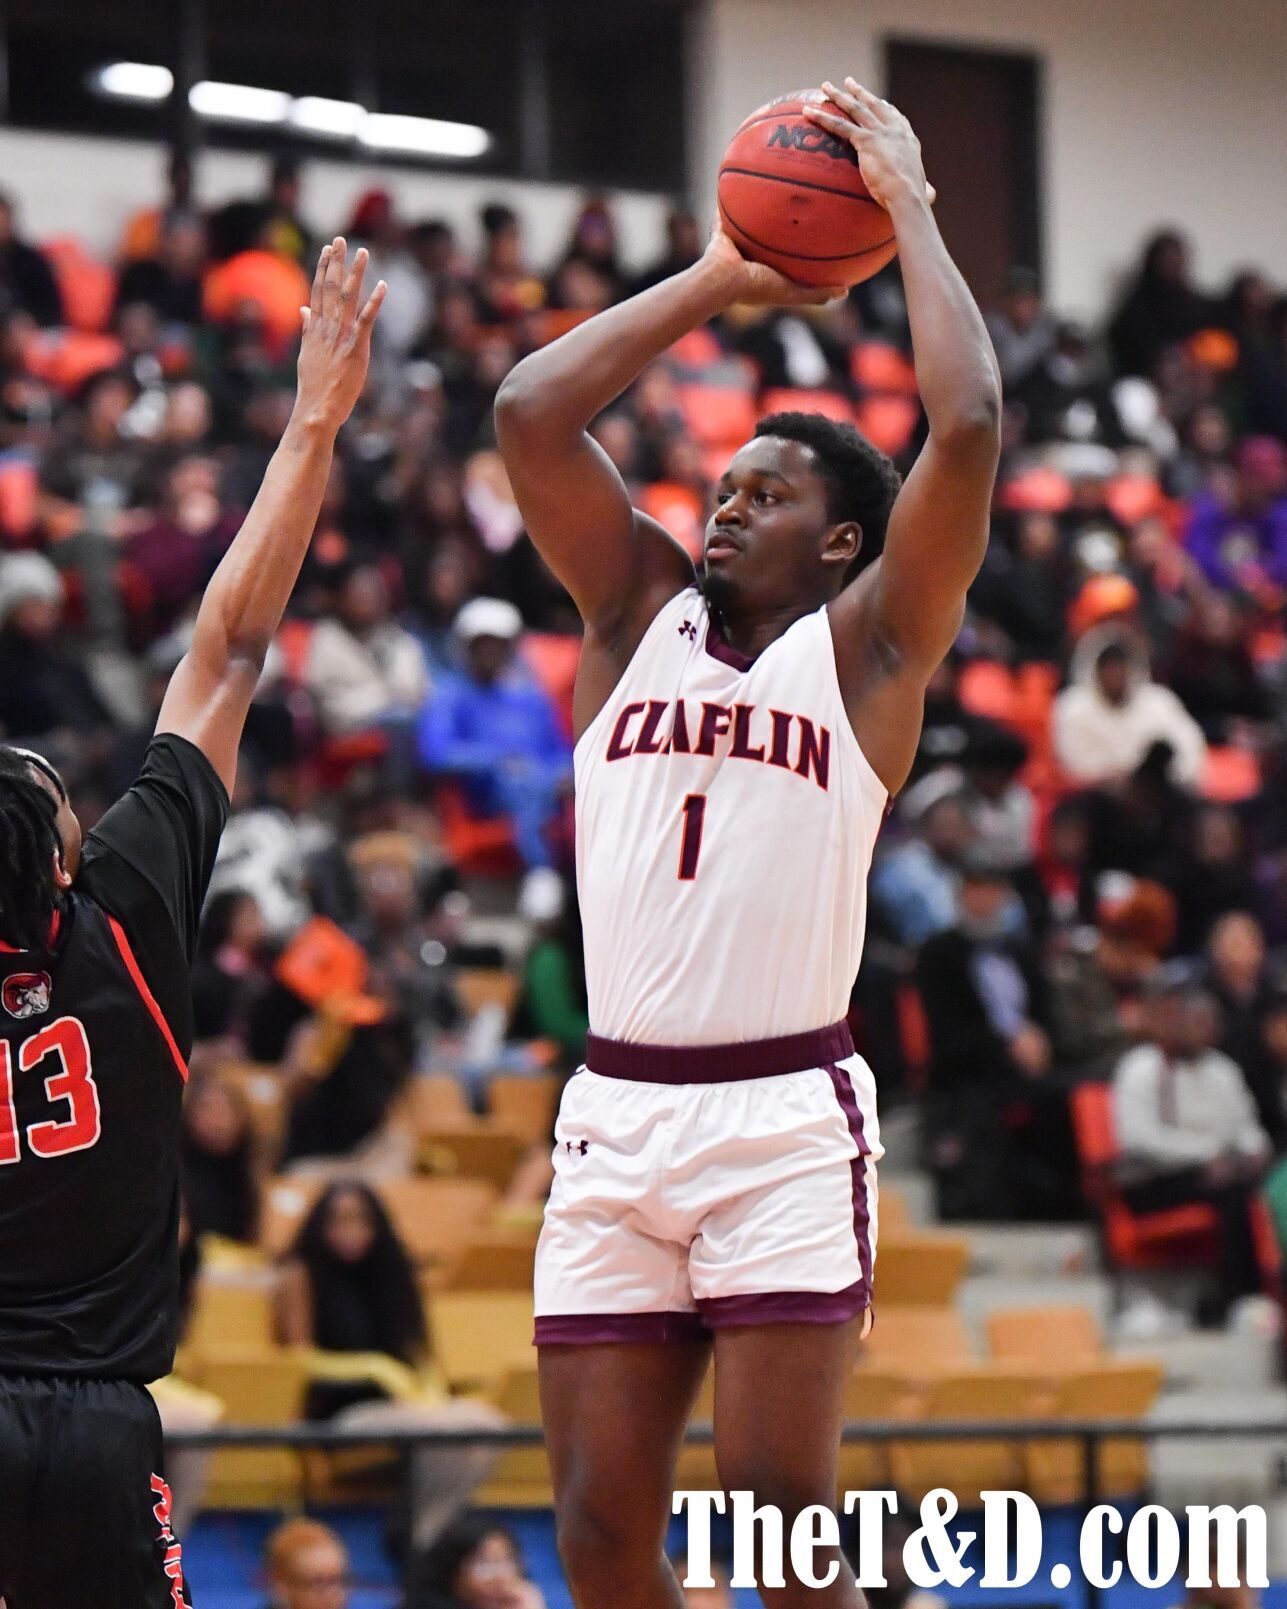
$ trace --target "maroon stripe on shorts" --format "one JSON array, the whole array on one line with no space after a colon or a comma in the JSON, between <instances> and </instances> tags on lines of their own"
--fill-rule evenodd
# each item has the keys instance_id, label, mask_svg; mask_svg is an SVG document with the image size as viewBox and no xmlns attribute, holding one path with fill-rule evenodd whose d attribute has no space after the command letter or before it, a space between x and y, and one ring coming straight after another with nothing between
<instances>
[{"instance_id":1,"label":"maroon stripe on shorts","mask_svg":"<svg viewBox=\"0 0 1287 1609\"><path fill-rule=\"evenodd\" d=\"M855 1054L848 1024L843 1021L822 1029L772 1039L720 1045L667 1046L629 1043L587 1034L586 1067L598 1075L619 1079L670 1084L706 1084L775 1076L827 1066Z\"/></svg>"},{"instance_id":2,"label":"maroon stripe on shorts","mask_svg":"<svg viewBox=\"0 0 1287 1609\"><path fill-rule=\"evenodd\" d=\"M583 1344L635 1342L686 1342L707 1338L707 1332L699 1313L684 1311L653 1311L619 1314L584 1314L540 1315L535 1318L534 1344Z\"/></svg>"},{"instance_id":3,"label":"maroon stripe on shorts","mask_svg":"<svg viewBox=\"0 0 1287 1609\"><path fill-rule=\"evenodd\" d=\"M847 1321L869 1305L868 1281L865 1275L858 1282L838 1292L784 1291L697 1299L703 1322L711 1329L736 1326L775 1323L835 1323Z\"/></svg>"},{"instance_id":4,"label":"maroon stripe on shorts","mask_svg":"<svg viewBox=\"0 0 1287 1609\"><path fill-rule=\"evenodd\" d=\"M826 1067L850 1132L856 1144L856 1153L851 1160L851 1171L854 1226L863 1284L870 1302L872 1268L869 1216L866 1185L866 1159L870 1149L865 1140L862 1116L849 1072L833 1063Z\"/></svg>"}]
</instances>

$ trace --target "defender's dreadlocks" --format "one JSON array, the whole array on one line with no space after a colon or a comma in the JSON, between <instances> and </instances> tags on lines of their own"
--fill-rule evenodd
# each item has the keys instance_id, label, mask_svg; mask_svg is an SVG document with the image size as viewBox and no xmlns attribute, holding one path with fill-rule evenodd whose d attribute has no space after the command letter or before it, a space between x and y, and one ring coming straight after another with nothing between
<instances>
[{"instance_id":1,"label":"defender's dreadlocks","mask_svg":"<svg viewBox=\"0 0 1287 1609\"><path fill-rule=\"evenodd\" d=\"M33 765L51 779L63 799L66 793L56 771L38 756L7 745L0 745L0 940L22 951L47 949L53 919L61 904L61 893L54 878L54 860L64 849L56 821L58 807L53 797L32 775Z\"/></svg>"}]
</instances>

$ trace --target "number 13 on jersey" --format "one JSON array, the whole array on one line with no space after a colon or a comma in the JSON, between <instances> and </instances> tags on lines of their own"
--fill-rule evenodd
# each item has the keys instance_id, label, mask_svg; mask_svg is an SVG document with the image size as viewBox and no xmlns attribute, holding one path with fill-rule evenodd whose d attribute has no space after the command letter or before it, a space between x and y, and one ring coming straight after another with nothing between
<instances>
[{"instance_id":1,"label":"number 13 on jersey","mask_svg":"<svg viewBox=\"0 0 1287 1609\"><path fill-rule=\"evenodd\" d=\"M68 1116L29 1125L25 1135L32 1154L47 1159L94 1146L101 1135L100 1102L93 1076L90 1049L83 1023L75 1017L62 1017L26 1040L16 1049L19 1074L31 1073L46 1057L56 1056L59 1066L44 1079L48 1100L68 1102ZM13 1058L9 1043L0 1041L0 1165L17 1163L21 1156L20 1134L15 1107Z\"/></svg>"}]
</instances>

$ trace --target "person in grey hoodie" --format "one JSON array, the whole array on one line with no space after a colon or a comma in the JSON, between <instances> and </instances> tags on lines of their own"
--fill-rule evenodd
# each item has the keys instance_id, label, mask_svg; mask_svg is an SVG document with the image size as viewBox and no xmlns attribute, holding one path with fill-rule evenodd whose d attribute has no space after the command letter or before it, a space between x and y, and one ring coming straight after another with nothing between
<instances>
[{"instance_id":1,"label":"person in grey hoodie","mask_svg":"<svg viewBox=\"0 0 1287 1609\"><path fill-rule=\"evenodd\" d=\"M1173 751L1169 769L1170 781L1189 789L1196 787L1205 761L1206 745L1201 729L1172 690L1153 681L1146 651L1136 637L1119 625L1108 625L1086 632L1073 652L1069 685L1056 697L1053 713L1053 742L1058 765L1076 782L1087 785L1114 784L1133 773L1150 749L1161 741Z\"/></svg>"}]
</instances>

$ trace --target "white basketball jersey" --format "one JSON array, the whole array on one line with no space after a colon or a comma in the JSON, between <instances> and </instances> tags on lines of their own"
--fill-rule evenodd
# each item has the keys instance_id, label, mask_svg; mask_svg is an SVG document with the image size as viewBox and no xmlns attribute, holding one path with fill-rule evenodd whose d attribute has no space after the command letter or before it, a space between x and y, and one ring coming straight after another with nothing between
<instances>
[{"instance_id":1,"label":"white basketball jersey","mask_svg":"<svg viewBox=\"0 0 1287 1609\"><path fill-rule=\"evenodd\" d=\"M845 1018L862 951L866 917L866 881L888 794L859 747L842 701L826 609L801 618L752 662L724 644L697 588L688 588L659 610L607 704L580 738L575 751L577 872L584 931L590 1027L604 1038L663 1045L734 1043L824 1028Z\"/></svg>"}]
</instances>

